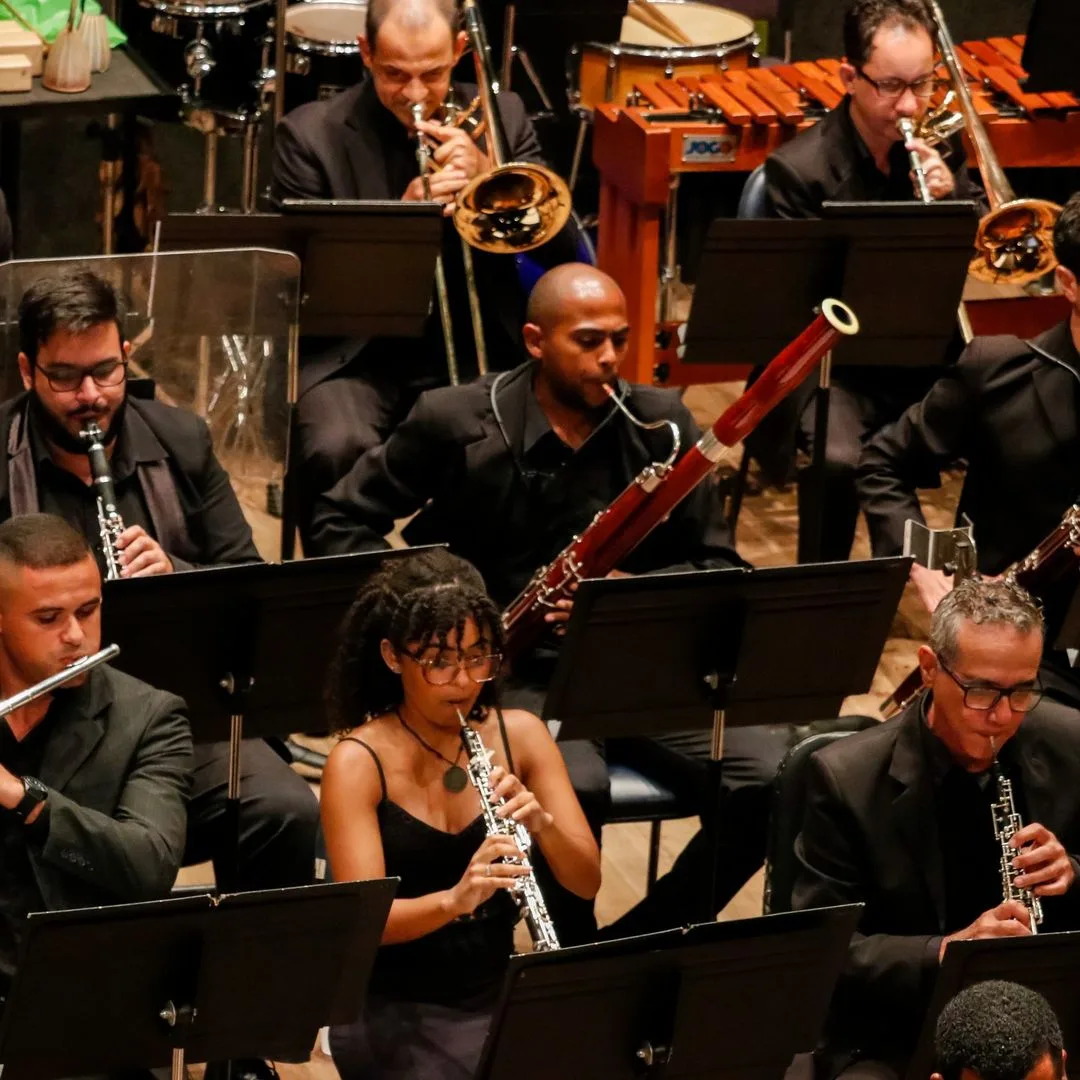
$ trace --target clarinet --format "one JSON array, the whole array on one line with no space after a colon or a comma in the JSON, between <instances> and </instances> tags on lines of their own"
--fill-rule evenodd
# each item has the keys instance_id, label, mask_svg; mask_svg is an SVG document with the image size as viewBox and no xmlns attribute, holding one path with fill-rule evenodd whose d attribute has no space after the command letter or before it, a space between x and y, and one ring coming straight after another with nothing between
<instances>
[{"instance_id":1,"label":"clarinet","mask_svg":"<svg viewBox=\"0 0 1080 1080\"><path fill-rule=\"evenodd\" d=\"M991 807L995 835L1001 847L1000 868L1004 901L1015 900L1023 904L1029 912L1031 933L1036 934L1043 919L1043 912L1040 898L1030 889L1017 888L1015 881L1021 871L1011 864L1018 851L1011 846L1012 837L1025 826L1015 808L1011 781L1005 776L995 754L994 765L994 779L996 784L997 800Z\"/></svg>"},{"instance_id":2,"label":"clarinet","mask_svg":"<svg viewBox=\"0 0 1080 1080\"><path fill-rule=\"evenodd\" d=\"M462 739L467 757L466 768L470 780L479 793L487 836L503 835L512 837L523 854L520 863L529 869L529 873L519 879L511 893L523 915L532 941L534 952L552 951L560 948L557 934L534 874L528 861L527 854L532 842L532 837L524 825L509 818L501 818L495 812L505 799L494 800L490 778L491 769L490 754L480 736L459 711Z\"/></svg>"},{"instance_id":3,"label":"clarinet","mask_svg":"<svg viewBox=\"0 0 1080 1080\"><path fill-rule=\"evenodd\" d=\"M116 497L107 456L104 447L104 435L96 422L91 421L79 435L86 445L92 479L97 492L97 512L100 539L106 567L105 580L116 580L121 576L119 551L116 543L126 527L116 506Z\"/></svg>"}]
</instances>

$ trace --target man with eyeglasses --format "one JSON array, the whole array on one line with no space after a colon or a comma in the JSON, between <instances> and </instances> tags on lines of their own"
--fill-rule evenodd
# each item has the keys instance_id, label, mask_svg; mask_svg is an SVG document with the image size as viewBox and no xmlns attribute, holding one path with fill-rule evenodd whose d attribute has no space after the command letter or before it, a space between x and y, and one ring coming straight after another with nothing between
<instances>
[{"instance_id":1,"label":"man with eyeglasses","mask_svg":"<svg viewBox=\"0 0 1080 1080\"><path fill-rule=\"evenodd\" d=\"M111 285L88 270L70 270L35 282L23 296L19 309L19 366L25 392L0 405L0 433L5 451L0 475L0 520L41 511L62 517L86 538L104 573L95 493L81 431L93 420L103 431L120 514L126 527L119 541L121 578L135 578L213 565L260 561L252 536L226 473L214 454L207 423L190 412L127 393L128 343L123 339L123 309ZM240 887L265 888L309 883L313 874L317 804L306 784L265 741L251 738L242 744ZM224 742L196 746L185 864L229 858L231 845L225 829L228 746Z\"/></svg>"},{"instance_id":2,"label":"man with eyeglasses","mask_svg":"<svg viewBox=\"0 0 1080 1080\"><path fill-rule=\"evenodd\" d=\"M1044 910L1043 930L1080 929L1080 890L1074 889L1080 850L1080 713L1043 697L1038 675L1044 637L1042 612L1024 591L1003 581L972 579L958 586L938 606L919 658L925 691L900 717L833 743L815 754L809 761L804 823L794 851L800 867L792 899L797 909L858 902L866 905L831 1007L817 1075L880 1078L904 1073L941 960L952 941L1029 935L1033 931L1025 904L1003 900L1000 843L994 833L991 806L997 800L996 769L1011 780L1015 807L1025 825L1015 836L1016 884L1037 894Z\"/></svg>"},{"instance_id":3,"label":"man with eyeglasses","mask_svg":"<svg viewBox=\"0 0 1080 1080\"><path fill-rule=\"evenodd\" d=\"M915 197L907 149L896 126L901 117L916 120L925 113L938 84L935 68L934 27L921 0L854 0L845 13L843 29L845 55L838 74L848 92L840 105L812 127L776 150L765 162L769 213L780 218L803 219L819 216L823 202L912 201ZM849 557L859 510L854 474L863 441L885 424L891 422L929 389L936 369L843 366L833 373L824 479L820 558L841 561ZM793 469L795 444L810 448L815 424L810 380L761 425L748 444L773 482L785 483ZM920 155L932 198L985 199L968 172L959 135L939 151L917 138L908 145ZM813 557L816 538L806 533L806 500L815 496L810 472L799 473L800 524L799 561Z\"/></svg>"}]
</instances>

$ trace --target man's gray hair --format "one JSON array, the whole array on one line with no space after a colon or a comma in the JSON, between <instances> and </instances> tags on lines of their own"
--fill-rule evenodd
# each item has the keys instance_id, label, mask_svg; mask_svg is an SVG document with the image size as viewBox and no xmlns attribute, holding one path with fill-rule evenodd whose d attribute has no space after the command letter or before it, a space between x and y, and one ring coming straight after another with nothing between
<instances>
[{"instance_id":1,"label":"man's gray hair","mask_svg":"<svg viewBox=\"0 0 1080 1080\"><path fill-rule=\"evenodd\" d=\"M415 31L425 28L434 18L447 23L452 36L456 35L460 25L457 0L369 0L365 20L365 36L370 47L374 50L379 29L392 12L400 18L405 28Z\"/></svg>"},{"instance_id":2,"label":"man's gray hair","mask_svg":"<svg viewBox=\"0 0 1080 1080\"><path fill-rule=\"evenodd\" d=\"M968 622L977 625L998 625L1011 627L1021 634L1044 633L1044 619L1038 604L1024 589L1003 580L988 580L973 578L959 584L940 601L932 617L929 639L930 646L936 655L948 664L954 662L957 652L957 639L962 624Z\"/></svg>"}]
</instances>

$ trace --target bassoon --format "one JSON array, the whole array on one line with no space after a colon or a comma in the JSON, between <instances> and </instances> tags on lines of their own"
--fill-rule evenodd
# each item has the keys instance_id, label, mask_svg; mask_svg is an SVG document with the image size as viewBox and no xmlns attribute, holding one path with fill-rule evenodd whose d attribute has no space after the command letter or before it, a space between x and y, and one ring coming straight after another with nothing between
<instances>
[{"instance_id":1,"label":"bassoon","mask_svg":"<svg viewBox=\"0 0 1080 1080\"><path fill-rule=\"evenodd\" d=\"M859 327L855 314L840 300L825 299L815 320L768 364L760 375L677 462L651 463L549 564L541 569L503 613L507 652L512 656L533 647L547 628L543 618L559 601L570 597L576 584L587 578L603 577L614 569L707 477L731 449L751 432L767 413L798 386L841 337L857 334Z\"/></svg>"},{"instance_id":2,"label":"bassoon","mask_svg":"<svg viewBox=\"0 0 1080 1080\"><path fill-rule=\"evenodd\" d=\"M1058 526L1024 558L1008 567L1002 576L1011 583L1019 586L1039 600L1045 600L1051 589L1064 575L1080 566L1080 559L1075 550L1080 544L1080 501L1067 510ZM881 706L882 714L888 719L903 710L922 689L921 669L916 667L897 687Z\"/></svg>"}]
</instances>

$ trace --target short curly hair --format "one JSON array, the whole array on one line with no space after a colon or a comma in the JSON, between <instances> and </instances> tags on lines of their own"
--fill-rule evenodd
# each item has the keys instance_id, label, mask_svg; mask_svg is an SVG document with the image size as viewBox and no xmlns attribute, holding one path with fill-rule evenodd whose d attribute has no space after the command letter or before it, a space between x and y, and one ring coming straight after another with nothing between
<instances>
[{"instance_id":1,"label":"short curly hair","mask_svg":"<svg viewBox=\"0 0 1080 1080\"><path fill-rule=\"evenodd\" d=\"M1063 1071L1063 1036L1056 1016L1043 995L1019 984L998 979L975 984L957 994L942 1010L936 1026L935 1043L937 1070L945 1080L959 1080L962 1070L967 1069L977 1074L981 1080L1023 1080L1048 1053L1054 1065L1055 1076L1061 1078Z\"/></svg>"},{"instance_id":2,"label":"short curly hair","mask_svg":"<svg viewBox=\"0 0 1080 1080\"><path fill-rule=\"evenodd\" d=\"M1005 580L989 580L972 578L960 583L943 598L935 610L931 621L929 644L934 653L948 664L956 660L958 632L965 621L977 625L1009 625L1019 633L1044 632L1044 619L1038 603L1022 588Z\"/></svg>"},{"instance_id":3,"label":"short curly hair","mask_svg":"<svg viewBox=\"0 0 1080 1080\"><path fill-rule=\"evenodd\" d=\"M390 559L362 586L344 621L339 648L331 667L327 690L327 704L332 728L342 732L399 707L404 699L401 678L389 670L381 655L381 642L386 639L398 653L413 643L421 650L444 643L455 630L459 640L469 619L476 624L482 642L495 652L503 651L504 637L500 613L488 595L482 577L471 564L441 548ZM483 683L474 709L482 710L496 701L497 687L495 681Z\"/></svg>"}]
</instances>

